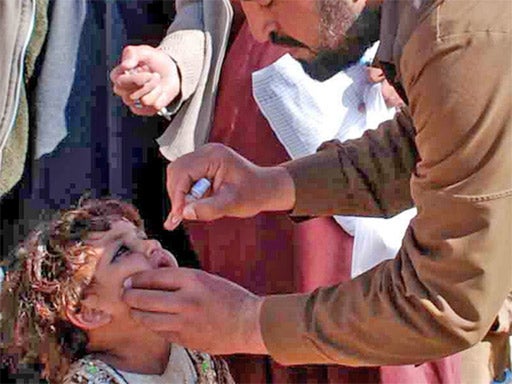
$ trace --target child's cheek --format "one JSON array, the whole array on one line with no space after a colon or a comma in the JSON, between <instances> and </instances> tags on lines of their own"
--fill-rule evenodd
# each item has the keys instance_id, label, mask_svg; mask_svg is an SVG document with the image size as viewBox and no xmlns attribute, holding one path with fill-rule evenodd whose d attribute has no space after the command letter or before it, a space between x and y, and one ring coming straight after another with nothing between
<instances>
[{"instance_id":1,"label":"child's cheek","mask_svg":"<svg viewBox=\"0 0 512 384\"><path fill-rule=\"evenodd\" d=\"M136 255L138 256L131 257L124 260L118 265L119 269L117 274L121 280L121 286L126 278L136 273L152 269L151 265L148 259L140 255Z\"/></svg>"}]
</instances>

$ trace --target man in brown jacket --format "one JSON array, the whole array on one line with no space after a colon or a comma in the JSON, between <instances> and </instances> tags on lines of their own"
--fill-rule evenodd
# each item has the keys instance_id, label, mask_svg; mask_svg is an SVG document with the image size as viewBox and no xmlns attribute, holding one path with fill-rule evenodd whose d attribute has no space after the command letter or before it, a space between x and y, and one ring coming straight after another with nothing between
<instances>
[{"instance_id":1,"label":"man in brown jacket","mask_svg":"<svg viewBox=\"0 0 512 384\"><path fill-rule=\"evenodd\" d=\"M135 309L132 314L157 331L167 332L170 340L214 353L269 353L282 364L321 363L335 362L348 365L415 364L466 349L484 338L512 286L512 154L512 97L511 28L512 4L508 1L451 0L383 1L380 58L391 80L402 87L411 107L358 140L325 145L317 154L275 167L259 168L223 146L209 145L170 164L168 171L168 188L173 208L166 225L171 230L181 218L210 220L225 216L247 217L268 210L290 210L296 216L345 214L388 217L416 204L419 214L411 223L397 256L349 282L307 294L258 297L226 281L202 272L183 269L134 276L127 284L125 298ZM261 26L262 36L288 35L300 41L311 54L334 48L352 35L347 30L353 16L360 14L367 0L257 0L243 3L247 13L260 11L267 19ZM194 181L204 176L214 180L210 196L185 206L185 196ZM321 18L316 4L337 6L334 18Z\"/></svg>"}]
</instances>

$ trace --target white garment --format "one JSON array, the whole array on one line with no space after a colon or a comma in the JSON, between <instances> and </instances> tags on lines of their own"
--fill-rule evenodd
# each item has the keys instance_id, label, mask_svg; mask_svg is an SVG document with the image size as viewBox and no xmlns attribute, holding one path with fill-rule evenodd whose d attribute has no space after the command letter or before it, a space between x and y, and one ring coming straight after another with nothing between
<instances>
[{"instance_id":1,"label":"white garment","mask_svg":"<svg viewBox=\"0 0 512 384\"><path fill-rule=\"evenodd\" d=\"M396 109L387 107L381 93L381 84L373 84L368 82L364 64L357 64L323 82L316 81L307 75L300 64L289 55L285 55L273 64L253 74L253 95L260 109L282 144L293 159L315 153L322 142L336 138L342 141L359 138L366 129L376 129L379 123L393 118ZM350 234L355 237L353 252L351 273L353 277L371 268L386 259L393 258L397 253L409 221L417 213L414 208L389 219L335 216L336 221Z\"/></svg>"},{"instance_id":2,"label":"white garment","mask_svg":"<svg viewBox=\"0 0 512 384\"><path fill-rule=\"evenodd\" d=\"M185 349L179 345L173 344L172 346L171 353L167 367L165 371L162 375L148 375L132 373L122 371L118 371L122 377L126 380L128 384L167 384L171 383L188 384L193 384L197 382L197 376L194 365Z\"/></svg>"}]
</instances>

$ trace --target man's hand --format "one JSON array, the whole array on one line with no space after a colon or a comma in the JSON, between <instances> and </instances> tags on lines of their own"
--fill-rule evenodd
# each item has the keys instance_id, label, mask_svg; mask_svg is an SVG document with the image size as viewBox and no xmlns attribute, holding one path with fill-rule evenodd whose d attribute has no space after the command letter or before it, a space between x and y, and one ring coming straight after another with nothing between
<instances>
[{"instance_id":1,"label":"man's hand","mask_svg":"<svg viewBox=\"0 0 512 384\"><path fill-rule=\"evenodd\" d=\"M374 83L382 83L381 90L385 102L388 108L399 107L403 106L405 104L391 84L387 81L381 68L373 67L367 67L367 77L369 82Z\"/></svg>"},{"instance_id":2,"label":"man's hand","mask_svg":"<svg viewBox=\"0 0 512 384\"><path fill-rule=\"evenodd\" d=\"M491 331L498 333L512 334L512 326L511 328L512 321L512 292L508 294L508 295L499 311L495 321L492 327L491 326Z\"/></svg>"},{"instance_id":3,"label":"man's hand","mask_svg":"<svg viewBox=\"0 0 512 384\"><path fill-rule=\"evenodd\" d=\"M138 46L128 46L124 48L120 64L111 71L110 76L113 86L113 91L122 98L123 102L127 105L134 114L147 116L156 114L159 110L172 102L180 93L180 78L176 64L167 54L155 48L145 45Z\"/></svg>"},{"instance_id":4,"label":"man's hand","mask_svg":"<svg viewBox=\"0 0 512 384\"><path fill-rule=\"evenodd\" d=\"M259 315L263 299L231 282L203 271L183 268L163 268L158 270L146 271L132 276L124 295L125 302L132 307L132 316L149 328L160 334L170 341L191 348L215 354L248 353L267 354L262 338L259 323Z\"/></svg>"},{"instance_id":5,"label":"man's hand","mask_svg":"<svg viewBox=\"0 0 512 384\"><path fill-rule=\"evenodd\" d=\"M219 144L207 144L194 152L183 156L170 164L167 169L167 190L172 203L172 210L164 226L169 230L174 229L182 218L190 220L213 220L224 216L239 217L250 217L264 211L291 210L295 203L295 192L293 180L287 170L283 167L259 167L244 158L226 146ZM203 177L208 178L213 183L206 197L190 203L185 206L185 198L194 182Z\"/></svg>"}]
</instances>

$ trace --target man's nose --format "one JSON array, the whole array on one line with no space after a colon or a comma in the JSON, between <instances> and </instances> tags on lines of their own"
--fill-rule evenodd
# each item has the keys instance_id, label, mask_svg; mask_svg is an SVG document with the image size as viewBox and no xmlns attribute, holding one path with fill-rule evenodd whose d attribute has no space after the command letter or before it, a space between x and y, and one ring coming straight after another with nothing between
<instances>
[{"instance_id":1,"label":"man's nose","mask_svg":"<svg viewBox=\"0 0 512 384\"><path fill-rule=\"evenodd\" d=\"M262 5L255 1L256 2L243 2L242 4L248 23L250 31L254 38L261 43L269 41L271 32L276 31L278 27L268 7Z\"/></svg>"}]
</instances>

